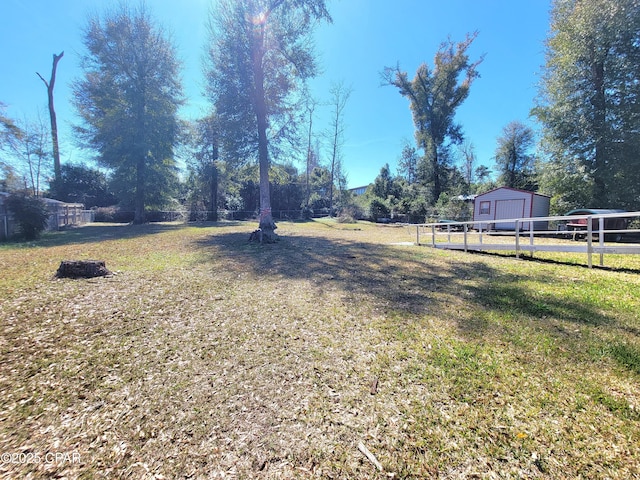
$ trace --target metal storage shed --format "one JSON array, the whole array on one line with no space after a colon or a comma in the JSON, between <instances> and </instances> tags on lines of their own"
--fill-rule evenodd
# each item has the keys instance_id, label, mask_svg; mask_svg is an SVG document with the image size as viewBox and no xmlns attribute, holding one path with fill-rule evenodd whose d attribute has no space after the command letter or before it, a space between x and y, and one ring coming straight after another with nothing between
<instances>
[{"instance_id":1,"label":"metal storage shed","mask_svg":"<svg viewBox=\"0 0 640 480\"><path fill-rule=\"evenodd\" d=\"M505 187L501 187L475 197L473 221L488 222L482 225L482 229L509 230L515 230L515 222L506 222L491 224L492 220L518 219L549 216L550 198L551 197L533 192ZM549 227L547 221L539 221L535 222L520 222L520 230L545 230ZM475 228L479 228L481 224L477 224Z\"/></svg>"}]
</instances>

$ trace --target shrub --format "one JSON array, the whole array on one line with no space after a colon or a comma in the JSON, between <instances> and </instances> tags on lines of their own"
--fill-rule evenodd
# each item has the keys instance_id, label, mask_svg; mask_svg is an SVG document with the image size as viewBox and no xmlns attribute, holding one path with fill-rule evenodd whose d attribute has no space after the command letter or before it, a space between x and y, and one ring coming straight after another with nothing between
<instances>
[{"instance_id":1,"label":"shrub","mask_svg":"<svg viewBox=\"0 0 640 480\"><path fill-rule=\"evenodd\" d=\"M369 213L371 220L376 221L381 218L388 218L390 215L390 209L382 199L375 197L371 201L369 209Z\"/></svg>"},{"instance_id":2,"label":"shrub","mask_svg":"<svg viewBox=\"0 0 640 480\"><path fill-rule=\"evenodd\" d=\"M310 207L303 207L301 211L301 218L305 220L309 220L309 219L313 218L314 212L314 210Z\"/></svg>"},{"instance_id":3,"label":"shrub","mask_svg":"<svg viewBox=\"0 0 640 480\"><path fill-rule=\"evenodd\" d=\"M134 216L134 212L122 210L117 207L101 207L95 209L95 215L94 220L95 222L116 223L132 223Z\"/></svg>"},{"instance_id":4,"label":"shrub","mask_svg":"<svg viewBox=\"0 0 640 480\"><path fill-rule=\"evenodd\" d=\"M39 237L46 227L48 223L49 213L46 203L39 198L20 193L15 193L6 198L6 205L13 215L18 228L18 234L27 240L33 240Z\"/></svg>"},{"instance_id":5,"label":"shrub","mask_svg":"<svg viewBox=\"0 0 640 480\"><path fill-rule=\"evenodd\" d=\"M348 214L342 213L336 219L337 223L346 223L344 224L352 223L356 223L357 221L354 217Z\"/></svg>"},{"instance_id":6,"label":"shrub","mask_svg":"<svg viewBox=\"0 0 640 480\"><path fill-rule=\"evenodd\" d=\"M113 218L116 208L114 207L100 207L94 209L94 222L106 222L108 223L113 222Z\"/></svg>"},{"instance_id":7,"label":"shrub","mask_svg":"<svg viewBox=\"0 0 640 480\"><path fill-rule=\"evenodd\" d=\"M350 204L340 209L340 212L337 221L340 223L355 223L359 219L364 218L363 209L354 204Z\"/></svg>"}]
</instances>

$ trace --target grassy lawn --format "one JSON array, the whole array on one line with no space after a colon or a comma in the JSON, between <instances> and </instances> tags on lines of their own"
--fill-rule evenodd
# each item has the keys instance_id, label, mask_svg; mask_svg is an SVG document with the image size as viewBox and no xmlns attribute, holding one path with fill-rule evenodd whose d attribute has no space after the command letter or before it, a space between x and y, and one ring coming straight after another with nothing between
<instances>
[{"instance_id":1,"label":"grassy lawn","mask_svg":"<svg viewBox=\"0 0 640 480\"><path fill-rule=\"evenodd\" d=\"M138 226L94 225L46 236L36 243L0 245L0 478L450 478L640 478L640 258L627 256L624 270L584 268L576 265L395 245L414 240L412 230L359 223L351 225L317 222L279 224L280 243L262 246L246 243L254 223L225 223L191 226L168 224ZM88 280L53 279L62 259L103 259L114 276ZM357 448L361 442L383 466L382 472Z\"/></svg>"}]
</instances>

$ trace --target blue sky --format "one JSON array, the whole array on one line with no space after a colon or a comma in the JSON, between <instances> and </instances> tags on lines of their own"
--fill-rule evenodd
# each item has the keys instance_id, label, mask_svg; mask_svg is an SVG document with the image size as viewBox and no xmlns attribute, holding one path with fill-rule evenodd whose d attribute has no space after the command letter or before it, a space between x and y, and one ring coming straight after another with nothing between
<instances>
[{"instance_id":1,"label":"blue sky","mask_svg":"<svg viewBox=\"0 0 640 480\"><path fill-rule=\"evenodd\" d=\"M528 115L538 91L536 87L544 60L544 43L548 30L550 0L328 0L334 24L322 25L315 31L315 41L322 72L311 84L316 97L326 101L331 83L342 82L353 89L345 114L346 135L344 149L344 163L350 187L370 184L386 162L394 172L404 141L413 141L414 130L408 103L393 87L381 85L380 73L385 67L398 65L411 76L422 61L430 64L440 43L450 37L455 41L462 40L468 32L480 31L470 50L471 60L486 56L479 68L481 77L473 84L469 97L457 112L456 120L462 124L467 139L474 144L479 162L492 168L496 141L505 125L515 119L536 127ZM55 95L61 139L61 162L80 162L89 158L74 142L71 125L78 120L70 103L70 83L80 75L79 56L83 52L82 29L89 14L102 11L117 2L110 0L1 0L0 5L0 43L3 47L3 59L0 77L0 101L8 105L7 113L14 118L34 118L39 111L46 120L46 88L35 72L49 79L53 53L66 52L59 64ZM184 65L183 80L188 101L182 113L185 118L196 118L208 108L203 96L202 55L207 36L205 24L210 0L146 0L147 5L157 20L172 36ZM326 127L326 113L320 109L314 123L320 129Z\"/></svg>"}]
</instances>

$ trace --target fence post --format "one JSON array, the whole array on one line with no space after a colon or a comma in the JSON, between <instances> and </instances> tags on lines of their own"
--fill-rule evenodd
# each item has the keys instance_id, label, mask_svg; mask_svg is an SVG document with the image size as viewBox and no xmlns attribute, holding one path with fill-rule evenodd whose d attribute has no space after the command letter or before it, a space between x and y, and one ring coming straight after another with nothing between
<instances>
[{"instance_id":1,"label":"fence post","mask_svg":"<svg viewBox=\"0 0 640 480\"><path fill-rule=\"evenodd\" d=\"M530 246L533 247L534 243L534 226L533 222L529 222L529 226L530 228L529 230ZM533 258L534 249L532 248L531 248L530 253L531 258Z\"/></svg>"},{"instance_id":2,"label":"fence post","mask_svg":"<svg viewBox=\"0 0 640 480\"><path fill-rule=\"evenodd\" d=\"M436 248L435 229L435 225L433 224L431 225L432 235L432 247L435 248Z\"/></svg>"},{"instance_id":3,"label":"fence post","mask_svg":"<svg viewBox=\"0 0 640 480\"><path fill-rule=\"evenodd\" d=\"M468 230L468 226L465 222L464 227L464 248L465 254L468 250L468 240L467 236Z\"/></svg>"},{"instance_id":4,"label":"fence post","mask_svg":"<svg viewBox=\"0 0 640 480\"><path fill-rule=\"evenodd\" d=\"M419 246L420 244L419 225L416 225L416 245Z\"/></svg>"},{"instance_id":5,"label":"fence post","mask_svg":"<svg viewBox=\"0 0 640 480\"><path fill-rule=\"evenodd\" d=\"M604 221L605 221L604 217L600 217L599 220L599 245L600 247L604 247ZM604 266L604 254L602 250L601 249L600 256L600 267Z\"/></svg>"},{"instance_id":6,"label":"fence post","mask_svg":"<svg viewBox=\"0 0 640 480\"><path fill-rule=\"evenodd\" d=\"M520 220L516 218L515 225L515 240L516 254L516 258L520 258Z\"/></svg>"},{"instance_id":7,"label":"fence post","mask_svg":"<svg viewBox=\"0 0 640 480\"><path fill-rule=\"evenodd\" d=\"M592 247L593 249L592 242L593 227L592 224L592 216L588 216L587 219L587 245L588 267L592 269Z\"/></svg>"}]
</instances>

